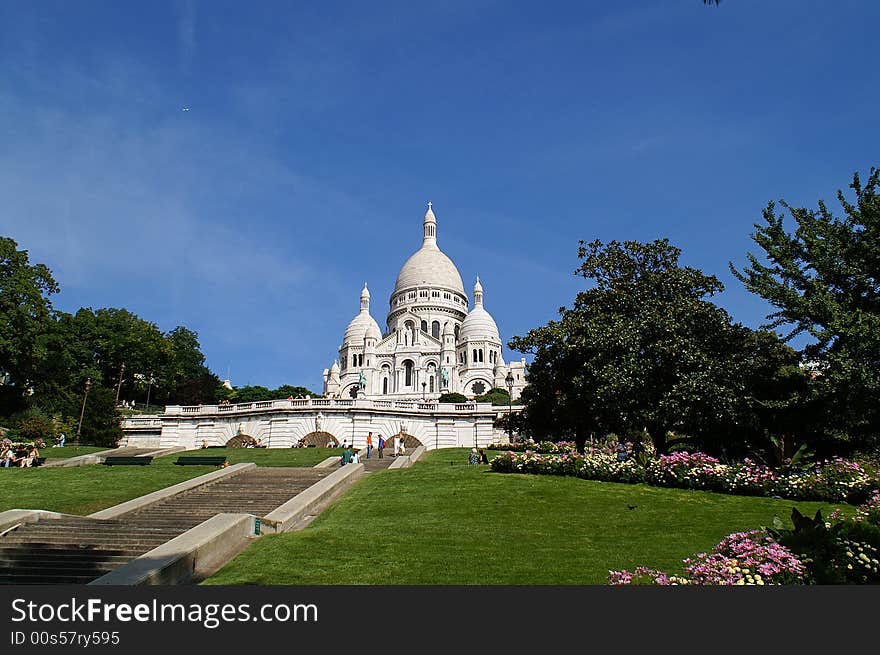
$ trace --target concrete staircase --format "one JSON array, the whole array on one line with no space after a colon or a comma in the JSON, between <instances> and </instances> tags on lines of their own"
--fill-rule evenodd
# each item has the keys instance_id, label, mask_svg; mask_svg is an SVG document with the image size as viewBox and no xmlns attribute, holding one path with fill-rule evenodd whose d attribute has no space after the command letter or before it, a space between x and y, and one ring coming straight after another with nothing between
<instances>
[{"instance_id":1,"label":"concrete staircase","mask_svg":"<svg viewBox=\"0 0 880 655\"><path fill-rule=\"evenodd\" d=\"M21 525L0 537L0 584L42 584L87 583L177 536L218 513L247 513L262 517L333 471L308 468L267 468L251 469L236 475L203 485L112 520L102 520L71 516Z\"/></svg>"}]
</instances>

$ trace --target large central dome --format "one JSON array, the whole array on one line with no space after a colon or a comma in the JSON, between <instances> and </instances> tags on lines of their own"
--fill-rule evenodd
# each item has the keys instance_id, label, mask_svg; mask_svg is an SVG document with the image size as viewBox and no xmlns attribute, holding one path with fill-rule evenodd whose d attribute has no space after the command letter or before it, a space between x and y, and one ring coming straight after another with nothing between
<instances>
[{"instance_id":1,"label":"large central dome","mask_svg":"<svg viewBox=\"0 0 880 655\"><path fill-rule=\"evenodd\" d=\"M436 220L430 203L424 219L424 240L421 248L408 259L401 269L397 277L393 295L408 288L420 286L426 286L450 289L464 295L464 289L462 279L456 267L449 257L438 248L436 241Z\"/></svg>"}]
</instances>

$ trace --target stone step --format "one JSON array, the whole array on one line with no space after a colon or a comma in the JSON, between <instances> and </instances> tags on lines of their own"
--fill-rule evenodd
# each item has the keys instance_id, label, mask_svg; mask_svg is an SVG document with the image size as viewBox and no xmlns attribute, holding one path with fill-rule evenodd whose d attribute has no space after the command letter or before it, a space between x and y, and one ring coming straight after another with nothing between
<instances>
[{"instance_id":1,"label":"stone step","mask_svg":"<svg viewBox=\"0 0 880 655\"><path fill-rule=\"evenodd\" d=\"M0 576L33 575L55 576L60 575L89 575L93 578L120 567L125 563L83 562L78 563L60 562L45 562L38 565L20 565L8 566L0 564Z\"/></svg>"},{"instance_id":2,"label":"stone step","mask_svg":"<svg viewBox=\"0 0 880 655\"><path fill-rule=\"evenodd\" d=\"M83 549L88 550L114 550L118 549L133 550L141 549L143 551L151 549L169 540L168 538L146 539L131 539L123 538L102 540L94 543L82 542L74 543L66 539L54 539L42 537L31 539L22 539L5 541L7 545L17 545L30 547L57 546Z\"/></svg>"}]
</instances>

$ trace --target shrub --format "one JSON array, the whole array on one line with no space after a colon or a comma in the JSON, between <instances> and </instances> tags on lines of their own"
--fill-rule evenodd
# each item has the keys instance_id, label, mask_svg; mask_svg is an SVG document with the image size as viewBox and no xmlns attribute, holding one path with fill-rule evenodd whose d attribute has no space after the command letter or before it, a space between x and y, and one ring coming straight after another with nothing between
<instances>
[{"instance_id":1,"label":"shrub","mask_svg":"<svg viewBox=\"0 0 880 655\"><path fill-rule=\"evenodd\" d=\"M460 404L468 402L468 400L466 396L460 393L451 392L449 393L445 393L440 396L438 400L439 403L453 403Z\"/></svg>"}]
</instances>

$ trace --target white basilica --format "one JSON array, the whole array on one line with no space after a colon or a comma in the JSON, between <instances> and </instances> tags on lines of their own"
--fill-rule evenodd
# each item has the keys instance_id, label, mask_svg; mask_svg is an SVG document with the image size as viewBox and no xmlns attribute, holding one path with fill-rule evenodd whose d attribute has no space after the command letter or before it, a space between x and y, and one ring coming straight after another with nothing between
<instances>
[{"instance_id":1,"label":"white basilica","mask_svg":"<svg viewBox=\"0 0 880 655\"><path fill-rule=\"evenodd\" d=\"M486 393L493 387L508 389L508 373L512 379L512 397L516 400L525 384L525 359L505 365L502 342L496 323L483 304L483 289L477 276L473 291L473 308L469 310L469 301L456 265L438 248L436 218L430 202L424 218L422 246L401 267L392 295L384 333L370 313L370 295L366 283L360 297L360 310L345 330L337 361L323 373L325 398L403 398L436 400L444 392L459 392L470 398Z\"/></svg>"}]
</instances>

